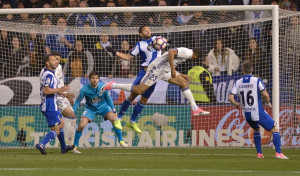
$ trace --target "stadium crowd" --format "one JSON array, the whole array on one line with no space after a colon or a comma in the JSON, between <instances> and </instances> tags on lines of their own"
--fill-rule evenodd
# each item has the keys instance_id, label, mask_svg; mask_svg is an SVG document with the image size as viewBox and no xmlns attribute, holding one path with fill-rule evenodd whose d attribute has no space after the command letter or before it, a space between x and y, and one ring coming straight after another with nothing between
<instances>
[{"instance_id":1,"label":"stadium crowd","mask_svg":"<svg viewBox=\"0 0 300 176\"><path fill-rule=\"evenodd\" d=\"M80 77L86 77L93 70L97 71L102 77L122 77L131 78L135 76L139 67L139 58L135 58L129 61L117 59L105 49L108 45L123 53L129 53L136 42L140 40L138 35L122 35L117 31L121 27L136 27L146 25L152 27L160 26L164 27L165 33L156 33L172 40L168 48L176 47L201 48L203 53L209 58L209 70L213 76L224 75L231 75L240 72L240 63L244 60L251 60L261 67L255 71L256 75L268 77L271 58L271 22L262 22L256 25L252 24L181 32L174 32L174 27L178 26L216 23L264 18L270 17L270 13L263 11L248 11L241 16L234 15L230 12L198 12L168 13L162 12L139 15L139 13L101 13L95 14L91 13L81 14L50 14L32 15L26 14L14 15L10 14L0 16L0 22L8 22L32 24L39 24L46 27L56 25L60 31L53 34L39 34L32 28L29 33L11 32L1 28L0 43L0 65L0 79L4 79L17 76L38 76L43 64L43 57L52 51L56 51L62 54L62 60L63 70L66 76L71 78ZM0 2L3 9L14 8L32 8L107 7L152 6L168 6L217 5L257 5L266 4L279 5L281 9L297 11L300 6L300 1L286 0L279 1L273 0L194 0L187 1L165 0L87 0L83 1L77 0L12 0ZM83 27L87 34L95 27L109 27L110 31L115 31L114 35L109 35L104 32L97 35L87 35L83 32L79 35L64 34L67 26ZM178 70L186 74L190 68L200 63L194 61L185 63L179 66ZM299 18L296 16L291 19L291 26L299 26ZM288 36L281 36L290 42L294 40Z\"/></svg>"}]
</instances>

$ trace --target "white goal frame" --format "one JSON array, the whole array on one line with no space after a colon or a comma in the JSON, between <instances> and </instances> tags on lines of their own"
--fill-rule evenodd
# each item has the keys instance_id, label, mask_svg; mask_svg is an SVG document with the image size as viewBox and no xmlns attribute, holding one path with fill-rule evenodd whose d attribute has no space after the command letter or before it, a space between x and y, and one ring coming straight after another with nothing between
<instances>
[{"instance_id":1,"label":"white goal frame","mask_svg":"<svg viewBox=\"0 0 300 176\"><path fill-rule=\"evenodd\" d=\"M1 9L0 14L20 14L24 13L33 14L46 14L69 13L106 13L133 12L173 12L178 11L182 12L205 11L252 11L256 10L263 11L272 11L272 77L273 81L272 85L272 90L273 118L277 124L278 129L279 127L279 66L279 9L277 5L238 5L236 6L179 6L157 7L102 7L80 8L38 8L16 9Z\"/></svg>"}]
</instances>

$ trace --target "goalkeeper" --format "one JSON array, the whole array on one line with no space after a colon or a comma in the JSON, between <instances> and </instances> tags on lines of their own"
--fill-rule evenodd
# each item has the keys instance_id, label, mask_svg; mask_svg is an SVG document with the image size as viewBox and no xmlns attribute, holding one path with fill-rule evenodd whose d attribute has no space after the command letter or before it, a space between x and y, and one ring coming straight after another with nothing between
<instances>
[{"instance_id":1,"label":"goalkeeper","mask_svg":"<svg viewBox=\"0 0 300 176\"><path fill-rule=\"evenodd\" d=\"M113 81L109 83L105 86L104 90L116 89L120 89L131 92L135 94L139 95L143 93L149 89L152 85L156 84L159 80L163 80L175 85L181 87L182 92L185 97L190 103L192 110L192 115L196 116L197 115L207 115L210 113L203 110L197 106L194 99L188 83L191 78L187 75L181 74L175 70L175 66L179 63L181 63L187 60L198 59L203 55L200 49L193 49L193 50L183 47L179 47L181 48L171 49L160 57L153 61L148 67L147 72L139 85L129 84L118 84Z\"/></svg>"},{"instance_id":2,"label":"goalkeeper","mask_svg":"<svg viewBox=\"0 0 300 176\"><path fill-rule=\"evenodd\" d=\"M113 127L119 139L119 142L122 147L127 147L128 145L124 142L122 138L122 133L121 131L122 127L119 119L118 120L114 111L115 109L109 91L101 91L105 84L99 81L99 76L97 72L93 71L89 74L89 83L84 86L80 89L80 93L73 107L75 115L81 101L82 101L84 97L86 101L85 105L85 109L82 115L80 123L76 131L75 135L74 144L77 149L79 142L83 130L88 123L92 122L92 121L98 113L106 120L110 120L114 127Z\"/></svg>"}]
</instances>

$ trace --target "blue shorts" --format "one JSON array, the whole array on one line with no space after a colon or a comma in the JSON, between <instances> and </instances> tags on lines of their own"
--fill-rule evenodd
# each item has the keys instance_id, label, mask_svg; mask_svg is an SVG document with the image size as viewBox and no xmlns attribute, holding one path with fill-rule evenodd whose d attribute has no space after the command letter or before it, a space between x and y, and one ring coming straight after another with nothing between
<instances>
[{"instance_id":1,"label":"blue shorts","mask_svg":"<svg viewBox=\"0 0 300 176\"><path fill-rule=\"evenodd\" d=\"M146 71L142 69L143 70L140 70L134 82L133 81L133 85L139 85L144 76L145 76L146 72ZM141 95L144 96L142 97L149 98L153 92L155 88L156 84L153 85Z\"/></svg>"},{"instance_id":2,"label":"blue shorts","mask_svg":"<svg viewBox=\"0 0 300 176\"><path fill-rule=\"evenodd\" d=\"M109 106L105 106L100 109L95 111L96 110L92 110L85 108L85 109L82 115L82 117L86 118L90 121L89 122L93 121L93 120L97 114L100 114L104 119L107 113L108 115L108 113L113 111L112 110Z\"/></svg>"},{"instance_id":3,"label":"blue shorts","mask_svg":"<svg viewBox=\"0 0 300 176\"><path fill-rule=\"evenodd\" d=\"M60 118L62 118L62 116L60 112L58 111L42 111L42 112L46 118L47 119L48 127L51 127L56 126L60 124L61 124L61 122Z\"/></svg>"},{"instance_id":4,"label":"blue shorts","mask_svg":"<svg viewBox=\"0 0 300 176\"><path fill-rule=\"evenodd\" d=\"M247 123L251 126L251 128L255 129L259 128L259 125L263 127L265 130L269 131L273 129L276 125L275 121L271 118L269 114L265 112L261 113L260 116L259 121L252 121L252 119L250 118L246 119Z\"/></svg>"}]
</instances>

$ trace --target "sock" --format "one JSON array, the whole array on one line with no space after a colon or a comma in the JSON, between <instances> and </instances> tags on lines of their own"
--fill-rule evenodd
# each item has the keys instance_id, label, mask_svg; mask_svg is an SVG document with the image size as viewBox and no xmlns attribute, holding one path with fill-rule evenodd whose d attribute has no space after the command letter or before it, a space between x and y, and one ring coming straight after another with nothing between
<instances>
[{"instance_id":1,"label":"sock","mask_svg":"<svg viewBox=\"0 0 300 176\"><path fill-rule=\"evenodd\" d=\"M135 105L133 112L133 113L130 120L131 124L133 121L133 123L137 121L136 120L139 115L143 109L145 105L144 105L139 102Z\"/></svg>"},{"instance_id":2,"label":"sock","mask_svg":"<svg viewBox=\"0 0 300 176\"><path fill-rule=\"evenodd\" d=\"M118 119L119 117L121 119L128 109L132 102L128 99L126 99L122 104L119 111L118 115Z\"/></svg>"},{"instance_id":3,"label":"sock","mask_svg":"<svg viewBox=\"0 0 300 176\"><path fill-rule=\"evenodd\" d=\"M49 131L51 132L48 132L41 143L42 144L45 146L47 146L45 145L57 136L57 133L54 131Z\"/></svg>"},{"instance_id":4,"label":"sock","mask_svg":"<svg viewBox=\"0 0 300 176\"><path fill-rule=\"evenodd\" d=\"M281 153L281 143L280 136L278 132L273 132L273 143L275 147L275 150L277 153Z\"/></svg>"},{"instance_id":5,"label":"sock","mask_svg":"<svg viewBox=\"0 0 300 176\"><path fill-rule=\"evenodd\" d=\"M75 147L76 146L78 146L80 137L82 136L82 131L80 132L76 130L74 142Z\"/></svg>"},{"instance_id":6,"label":"sock","mask_svg":"<svg viewBox=\"0 0 300 176\"><path fill-rule=\"evenodd\" d=\"M189 88L185 88L187 89L183 89L182 92L184 96L189 102L192 109L194 111L198 109L198 106L196 104L191 91Z\"/></svg>"},{"instance_id":7,"label":"sock","mask_svg":"<svg viewBox=\"0 0 300 176\"><path fill-rule=\"evenodd\" d=\"M61 149L64 150L66 147L65 139L64 134L64 129L62 128L58 131L60 131L59 135L57 135L58 138L61 145Z\"/></svg>"},{"instance_id":8,"label":"sock","mask_svg":"<svg viewBox=\"0 0 300 176\"><path fill-rule=\"evenodd\" d=\"M121 130L114 127L113 128L117 136L118 140L118 142L123 141L122 132Z\"/></svg>"},{"instance_id":9,"label":"sock","mask_svg":"<svg viewBox=\"0 0 300 176\"><path fill-rule=\"evenodd\" d=\"M254 138L253 136L255 145L257 152L258 153L262 153L261 144L261 136L259 131L254 131Z\"/></svg>"},{"instance_id":10,"label":"sock","mask_svg":"<svg viewBox=\"0 0 300 176\"><path fill-rule=\"evenodd\" d=\"M128 92L132 92L131 91L132 84L122 84L114 83L111 85L112 89L120 89Z\"/></svg>"},{"instance_id":11,"label":"sock","mask_svg":"<svg viewBox=\"0 0 300 176\"><path fill-rule=\"evenodd\" d=\"M72 117L68 118L69 117L65 118L64 122L65 122L64 128L65 134L65 140L67 145L71 145L73 144L76 127L76 118L70 118Z\"/></svg>"}]
</instances>

